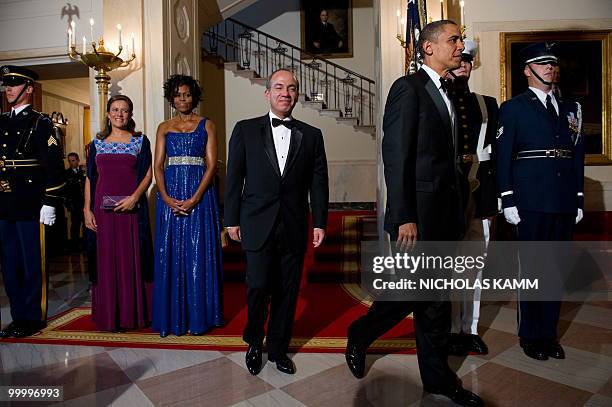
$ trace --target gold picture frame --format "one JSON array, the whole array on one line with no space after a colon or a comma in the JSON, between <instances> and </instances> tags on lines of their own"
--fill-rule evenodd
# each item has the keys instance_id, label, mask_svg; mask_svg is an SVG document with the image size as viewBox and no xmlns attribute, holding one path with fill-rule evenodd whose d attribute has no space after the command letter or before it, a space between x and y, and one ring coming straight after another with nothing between
<instances>
[{"instance_id":1,"label":"gold picture frame","mask_svg":"<svg viewBox=\"0 0 612 407\"><path fill-rule=\"evenodd\" d=\"M301 0L300 4L301 30L301 48L307 52L301 54L301 59L312 59L313 55L329 59L340 58L353 58L353 45L352 0ZM330 27L323 32L321 25L323 21L320 15L324 9L326 13L326 23ZM330 36L330 32L333 33L333 40ZM325 39L317 39L322 35ZM328 43L327 47L323 44Z\"/></svg>"},{"instance_id":2,"label":"gold picture frame","mask_svg":"<svg viewBox=\"0 0 612 407\"><path fill-rule=\"evenodd\" d=\"M581 102L583 109L583 131L585 137L586 165L612 165L612 67L610 63L612 56L612 30L555 31L505 32L500 33L500 93L502 102L522 92L526 86L517 52L526 44L544 41L556 43L559 50L562 85L564 78L569 90L569 98ZM597 124L598 111L601 115L601 121Z\"/></svg>"}]
</instances>

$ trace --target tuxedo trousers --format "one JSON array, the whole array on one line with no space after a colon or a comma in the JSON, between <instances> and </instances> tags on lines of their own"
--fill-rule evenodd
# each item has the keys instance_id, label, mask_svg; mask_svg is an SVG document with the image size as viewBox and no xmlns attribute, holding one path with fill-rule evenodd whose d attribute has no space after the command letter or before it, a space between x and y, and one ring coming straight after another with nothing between
<instances>
[{"instance_id":1,"label":"tuxedo trousers","mask_svg":"<svg viewBox=\"0 0 612 407\"><path fill-rule=\"evenodd\" d=\"M247 268L246 272L248 319L243 334L243 340L251 345L261 346L265 335L269 357L275 358L286 353L290 343L300 284L305 252L304 248L298 249L287 246L287 233L280 214L271 233L261 249L253 251L247 249L246 256ZM267 336L263 331L268 319Z\"/></svg>"},{"instance_id":2,"label":"tuxedo trousers","mask_svg":"<svg viewBox=\"0 0 612 407\"><path fill-rule=\"evenodd\" d=\"M416 338L417 356L422 383L428 390L445 390L453 388L457 385L457 376L448 364L448 355L447 351L448 335L451 325L451 304L442 293L439 300L431 301L374 301L367 314L354 321L349 327L348 336L358 347L365 349L371 345L374 341L392 328L412 313ZM391 243L394 247L397 236L391 235Z\"/></svg>"}]
</instances>

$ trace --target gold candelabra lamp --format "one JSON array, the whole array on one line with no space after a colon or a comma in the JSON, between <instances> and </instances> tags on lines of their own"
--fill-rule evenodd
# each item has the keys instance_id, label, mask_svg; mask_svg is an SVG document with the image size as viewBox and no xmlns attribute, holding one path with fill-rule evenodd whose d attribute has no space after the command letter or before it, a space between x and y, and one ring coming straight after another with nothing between
<instances>
[{"instance_id":1,"label":"gold candelabra lamp","mask_svg":"<svg viewBox=\"0 0 612 407\"><path fill-rule=\"evenodd\" d=\"M94 40L94 20L90 18L90 40L88 48L86 35L82 37L82 48L81 52L78 51L76 41L76 24L72 20L68 33L68 50L67 54L72 60L81 62L96 72L95 78L98 89L99 112L98 113L100 130L104 130L106 119L106 104L108 100L108 90L111 78L108 73L118 68L126 67L136 58L134 33L131 34L131 54L128 46L126 56L122 57L121 55L124 49L122 42L122 28L120 24L117 25L119 44L116 53L106 48L102 36L97 43Z\"/></svg>"}]
</instances>

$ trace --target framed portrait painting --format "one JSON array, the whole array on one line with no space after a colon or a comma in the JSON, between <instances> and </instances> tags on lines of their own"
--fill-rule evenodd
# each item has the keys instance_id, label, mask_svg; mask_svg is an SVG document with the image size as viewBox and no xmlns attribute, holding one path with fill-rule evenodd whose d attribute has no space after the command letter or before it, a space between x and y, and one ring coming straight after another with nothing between
<instances>
[{"instance_id":1,"label":"framed portrait painting","mask_svg":"<svg viewBox=\"0 0 612 407\"><path fill-rule=\"evenodd\" d=\"M308 52L301 55L303 59L309 59L314 55L326 58L344 58L353 56L352 9L352 0L301 0L301 48Z\"/></svg>"},{"instance_id":2,"label":"framed portrait painting","mask_svg":"<svg viewBox=\"0 0 612 407\"><path fill-rule=\"evenodd\" d=\"M554 31L501 33L500 39L501 65L501 91L502 101L509 99L527 90L527 82L523 72L524 68L518 56L523 47L531 43L545 41L552 45L552 50L559 59L559 63L553 83L553 90L558 97L566 100L579 102L582 108L583 118L583 134L587 164L612 164L612 70L611 63L612 31L606 30L596 31Z\"/></svg>"}]
</instances>

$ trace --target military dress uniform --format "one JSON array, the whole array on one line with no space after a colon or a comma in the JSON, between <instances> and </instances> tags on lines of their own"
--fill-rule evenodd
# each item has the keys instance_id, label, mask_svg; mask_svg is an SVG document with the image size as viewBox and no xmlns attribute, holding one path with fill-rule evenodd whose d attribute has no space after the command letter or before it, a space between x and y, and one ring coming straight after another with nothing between
<instances>
[{"instance_id":1,"label":"military dress uniform","mask_svg":"<svg viewBox=\"0 0 612 407\"><path fill-rule=\"evenodd\" d=\"M497 126L498 106L495 98L478 94L470 91L467 77L458 77L453 82L448 93L454 107L457 126L456 139L457 162L462 203L465 225L464 241L480 241L482 245L478 253L470 253L474 255L481 255L486 252L489 239L490 220L486 219L498 214L497 203L497 191L493 158L493 148ZM452 320L451 334L464 333L459 337L451 336L449 341L451 354L463 354L469 351L485 354L489 351L477 334L480 306L480 289L463 293L460 298L454 298L452 305ZM478 49L473 42L466 40L462 58L470 64ZM481 269L471 278L482 279Z\"/></svg>"},{"instance_id":2,"label":"military dress uniform","mask_svg":"<svg viewBox=\"0 0 612 407\"><path fill-rule=\"evenodd\" d=\"M45 325L46 315L46 277L43 272L44 264L41 255L41 227L39 223L42 205L56 206L63 183L63 162L60 141L56 138L51 120L28 105L17 113L13 111L0 114L0 255L4 284L9 299L13 323L0 332L0 337L14 336L18 337L29 336ZM33 82L36 78L34 73L24 68L6 66L1 68L3 85L17 86L24 80Z\"/></svg>"},{"instance_id":3,"label":"military dress uniform","mask_svg":"<svg viewBox=\"0 0 612 407\"><path fill-rule=\"evenodd\" d=\"M580 135L581 123L581 109L578 103L555 98L552 91L547 94L541 90L529 87L525 92L501 104L497 136L497 178L504 210L516 207L520 218L516 232L519 241L571 241L574 224L580 219L583 205L584 159L583 141ZM521 301L519 296L519 336L526 355L543 361L549 357L564 358L564 353L557 341L557 327L561 301ZM525 63L547 63L556 64L557 59L545 44L536 44L526 48L522 53ZM530 261L541 254L527 255L519 253L521 274L528 274ZM554 273L556 269L552 265L546 268L546 273Z\"/></svg>"}]
</instances>

